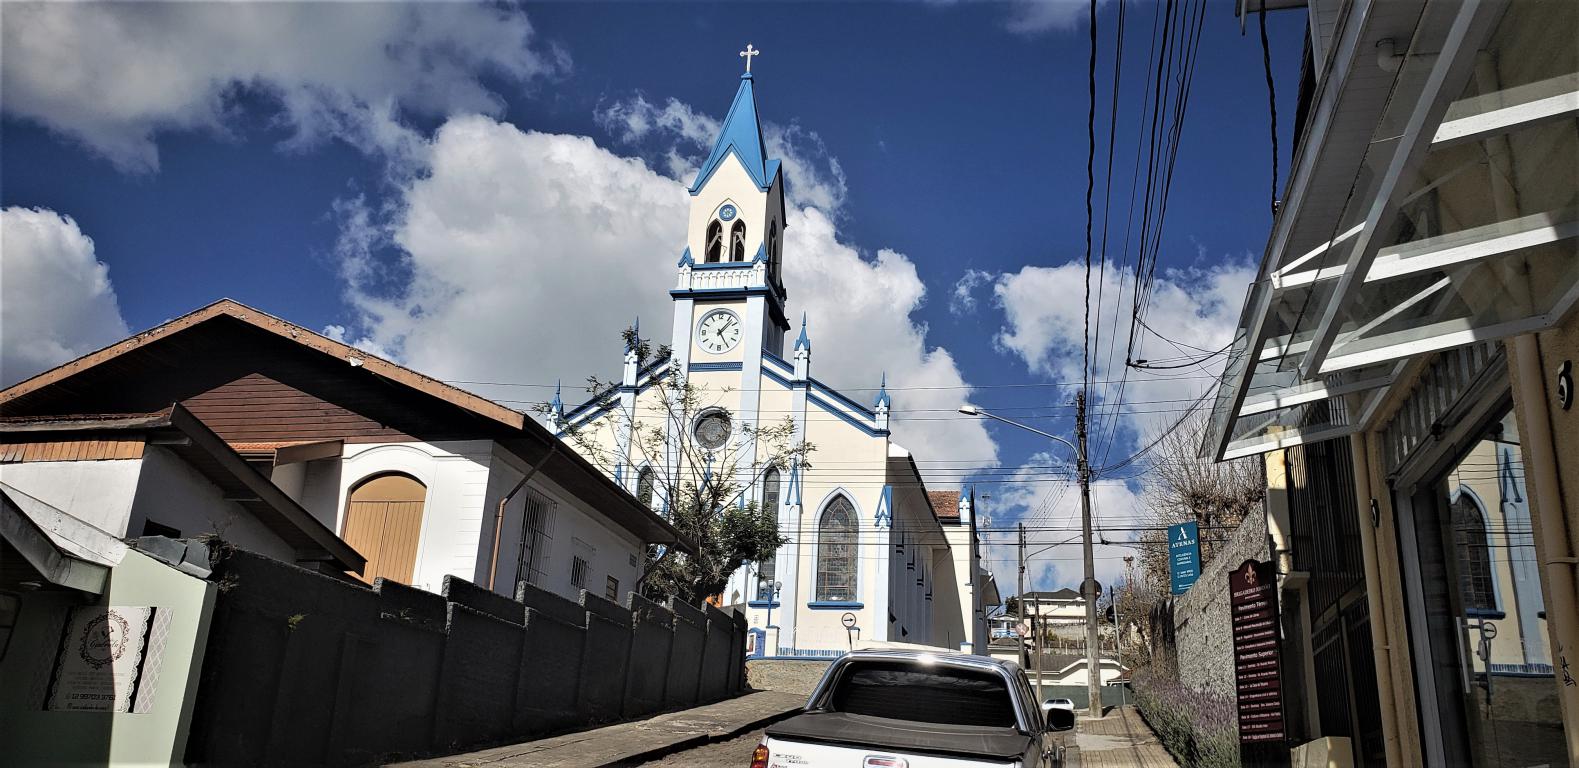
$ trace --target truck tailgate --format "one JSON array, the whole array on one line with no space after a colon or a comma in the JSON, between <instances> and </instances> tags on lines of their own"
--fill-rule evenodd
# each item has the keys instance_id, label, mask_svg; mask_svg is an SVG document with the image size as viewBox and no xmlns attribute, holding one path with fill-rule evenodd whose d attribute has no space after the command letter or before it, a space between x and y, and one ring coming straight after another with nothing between
<instances>
[{"instance_id":1,"label":"truck tailgate","mask_svg":"<svg viewBox=\"0 0 1579 768\"><path fill-rule=\"evenodd\" d=\"M860 758L849 764L851 753L858 758L865 754L880 753L906 757L910 768L928 768L935 766L1001 766L1016 763L1031 749L1034 739L1012 728L924 723L839 712L812 712L800 715L770 727L766 733L770 739L785 742L786 760L781 762L777 751L770 765L794 766L851 765L860 768ZM828 763L809 758L828 750ZM794 756L807 758L806 762L796 762Z\"/></svg>"}]
</instances>

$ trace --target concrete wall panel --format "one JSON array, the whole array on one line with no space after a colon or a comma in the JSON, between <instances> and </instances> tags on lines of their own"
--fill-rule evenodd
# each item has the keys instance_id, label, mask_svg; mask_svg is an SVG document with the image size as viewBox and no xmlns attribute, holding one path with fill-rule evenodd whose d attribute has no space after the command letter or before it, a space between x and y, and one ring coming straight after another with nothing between
<instances>
[{"instance_id":1,"label":"concrete wall panel","mask_svg":"<svg viewBox=\"0 0 1579 768\"><path fill-rule=\"evenodd\" d=\"M459 578L446 579L444 596L381 580L370 589L246 552L228 550L214 566L218 594L186 762L213 764L360 765L463 750L480 744L519 740L694 703L700 691L711 701L738 691L746 628L738 615L680 605L671 609L631 595L633 610L584 592L579 605L527 586L520 601L503 599Z\"/></svg>"}]
</instances>

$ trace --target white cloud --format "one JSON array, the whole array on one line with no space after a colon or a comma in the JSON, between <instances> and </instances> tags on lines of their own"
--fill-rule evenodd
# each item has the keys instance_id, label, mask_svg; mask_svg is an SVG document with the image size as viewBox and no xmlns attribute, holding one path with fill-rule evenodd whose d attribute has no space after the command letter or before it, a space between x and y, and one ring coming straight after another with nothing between
<instances>
[{"instance_id":1,"label":"white cloud","mask_svg":"<svg viewBox=\"0 0 1579 768\"><path fill-rule=\"evenodd\" d=\"M291 131L287 146L306 146L332 137L401 162L417 162L422 139L400 122L403 113L440 117L457 112L499 113L504 99L484 85L480 76L492 75L519 86L569 69L569 58L555 46L539 44L525 13L516 8L482 4L444 3L42 3L8 3L0 27L5 111L82 141L124 170L149 172L158 168L157 134L164 131L205 130L224 134L236 124L236 95L243 90L271 97L279 109L271 118Z\"/></svg>"},{"instance_id":2,"label":"white cloud","mask_svg":"<svg viewBox=\"0 0 1579 768\"><path fill-rule=\"evenodd\" d=\"M1158 371L1125 370L1125 350L1131 324L1134 274L1109 270L1102 279L1092 278L1092 329L1101 328L1102 341L1092 360L1095 384L1092 394L1091 462L1097 468L1124 458L1161 429L1171 425L1193 401L1209 390L1222 367L1222 358L1197 349L1218 350L1230 341L1245 291L1255 273L1249 257L1164 272L1154 282L1144 323L1165 333L1175 344L1141 327L1135 356L1159 365L1200 364ZM1063 300L1085 280L1084 265L1071 262L1054 267L1029 267L996 277L993 293L1006 321L995 340L999 349L1019 359L1029 371L1053 381L1079 382L1083 370L1084 299ZM1011 480L996 489L1000 528L1022 520L1033 530L1031 550L1078 535L1080 498L1073 482L1049 483L1045 469L1054 459L1044 453L1028 459ZM1092 486L1094 516L1099 529L1149 525L1144 499L1144 475L1129 481L1099 477ZM1082 577L1078 541L1049 553L1051 558L1028 567L1037 588L1078 587ZM1096 577L1105 585L1121 580L1124 557L1136 552L1126 547L1096 545ZM1000 573L1013 577L1014 533L996 533L985 536ZM1112 542L1135 541L1137 532L1114 530L1104 536Z\"/></svg>"},{"instance_id":3,"label":"white cloud","mask_svg":"<svg viewBox=\"0 0 1579 768\"><path fill-rule=\"evenodd\" d=\"M82 233L75 220L46 209L13 207L0 211L0 387L9 385L125 337L129 332L120 312L107 267L96 259L93 241Z\"/></svg>"},{"instance_id":4,"label":"white cloud","mask_svg":"<svg viewBox=\"0 0 1579 768\"><path fill-rule=\"evenodd\" d=\"M673 307L667 294L684 240L689 200L684 183L653 171L640 160L619 157L585 137L526 132L484 116L453 118L435 134L426 171L400 183L400 205L384 213L349 204L343 212L342 263L365 346L392 350L409 365L446 379L544 384L563 378L571 390L590 373L606 379L617 374L622 353L618 334L639 314L646 336L667 343ZM884 370L895 387L966 386L949 352L926 344L926 327L910 318L926 290L909 258L885 249L869 259L840 239L829 215L809 207L791 210L785 235L785 273L794 318L804 309L812 317L813 372L836 387L874 388ZM895 391L895 438L926 459L995 457L996 447L978 422L904 420L905 409L952 406L968 389ZM542 402L552 394L547 388L478 388L486 396ZM394 263L375 255L388 243L400 254ZM876 393L856 390L857 399L870 400Z\"/></svg>"},{"instance_id":5,"label":"white cloud","mask_svg":"<svg viewBox=\"0 0 1579 768\"><path fill-rule=\"evenodd\" d=\"M974 312L978 303L976 292L979 287L995 280L995 274L981 270L968 269L955 284L949 302L949 311L956 316L962 316Z\"/></svg>"},{"instance_id":6,"label":"white cloud","mask_svg":"<svg viewBox=\"0 0 1579 768\"><path fill-rule=\"evenodd\" d=\"M1117 426L1112 457L1118 458L1129 440L1176 421L1181 411L1210 387L1222 367L1223 357L1210 355L1230 342L1247 287L1254 278L1254 269L1247 257L1209 265L1167 270L1155 278L1143 317L1146 327L1137 328L1134 357L1154 365L1184 366L1160 370L1125 370L1125 352L1130 333L1135 280L1132 271L1107 270L1101 279L1093 276L1091 329L1102 336L1092 354L1092 378L1098 382L1092 393L1094 462L1106 439L1099 425L1106 420L1108 431ZM995 299L1004 311L1006 324L995 338L997 346L1019 358L1031 371L1055 381L1078 382L1083 378L1084 300L1048 300L1084 283L1084 265L1071 262L1055 267L1029 267L999 277L994 287Z\"/></svg>"},{"instance_id":7,"label":"white cloud","mask_svg":"<svg viewBox=\"0 0 1579 768\"><path fill-rule=\"evenodd\" d=\"M1032 35L1053 30L1065 30L1077 27L1088 21L1090 12L1089 3L1084 0L1013 0L1008 4L1009 14L1004 24L1008 30L1019 34Z\"/></svg>"},{"instance_id":8,"label":"white cloud","mask_svg":"<svg viewBox=\"0 0 1579 768\"><path fill-rule=\"evenodd\" d=\"M638 93L630 97L603 105L595 113L596 121L620 143L634 148L652 163L665 169L665 175L689 185L720 131L720 121L674 98L667 99L660 107ZM787 204L793 207L813 207L837 218L842 214L847 195L847 180L840 163L828 150L820 135L792 121L788 126L766 121L763 125L764 139L770 155L781 159L786 180Z\"/></svg>"}]
</instances>

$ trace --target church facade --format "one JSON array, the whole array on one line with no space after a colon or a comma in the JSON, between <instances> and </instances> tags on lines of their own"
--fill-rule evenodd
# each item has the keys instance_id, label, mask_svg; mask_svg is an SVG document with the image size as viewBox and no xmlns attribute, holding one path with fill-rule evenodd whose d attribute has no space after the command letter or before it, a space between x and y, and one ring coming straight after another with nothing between
<instances>
[{"instance_id":1,"label":"church facade","mask_svg":"<svg viewBox=\"0 0 1579 768\"><path fill-rule=\"evenodd\" d=\"M748 563L731 577L719 603L744 610L764 656L835 656L856 642L891 641L987 652L985 612L998 598L982 563L970 489L930 497L912 454L890 438L887 381L870 404L850 398L813 377L813 337L804 314L792 339L782 267L785 220L784 178L779 160L768 157L758 119L752 74L747 69L714 146L692 185L687 239L677 263L669 355L655 360L642 359L639 340L628 340L622 381L568 412L556 396L550 416L562 433L590 435L614 460L614 478L661 513L668 507L653 473L678 472L683 459L672 437L661 451L633 436L631 424L685 435L708 452L727 453L745 495L775 515L786 543L770 561ZM759 444L754 429L784 422L793 422L793 442L815 445L813 455L772 467L773 452ZM707 401L682 423L662 404L663 381L681 379Z\"/></svg>"}]
</instances>

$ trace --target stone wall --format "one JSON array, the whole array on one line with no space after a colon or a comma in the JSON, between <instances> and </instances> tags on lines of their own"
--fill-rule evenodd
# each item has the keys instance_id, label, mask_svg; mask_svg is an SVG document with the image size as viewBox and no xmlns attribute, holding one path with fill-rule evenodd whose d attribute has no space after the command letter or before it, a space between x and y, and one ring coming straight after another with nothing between
<instances>
[{"instance_id":1,"label":"stone wall","mask_svg":"<svg viewBox=\"0 0 1579 768\"><path fill-rule=\"evenodd\" d=\"M1180 682L1191 689L1212 691L1231 697L1235 695L1234 664L1228 584L1228 573L1249 559L1265 560L1269 558L1266 517L1258 512L1248 517L1232 535L1229 541L1203 569L1200 577L1187 593L1176 599L1173 609L1175 651Z\"/></svg>"},{"instance_id":2,"label":"stone wall","mask_svg":"<svg viewBox=\"0 0 1579 768\"><path fill-rule=\"evenodd\" d=\"M742 617L709 607L664 606L630 594L626 606L583 592L576 603L528 585L512 600L451 576L440 595L379 579L371 589L246 552L230 551L213 566L219 593L207 645L185 763L232 765L363 765L511 742L729 697L743 689L745 624Z\"/></svg>"}]
</instances>

